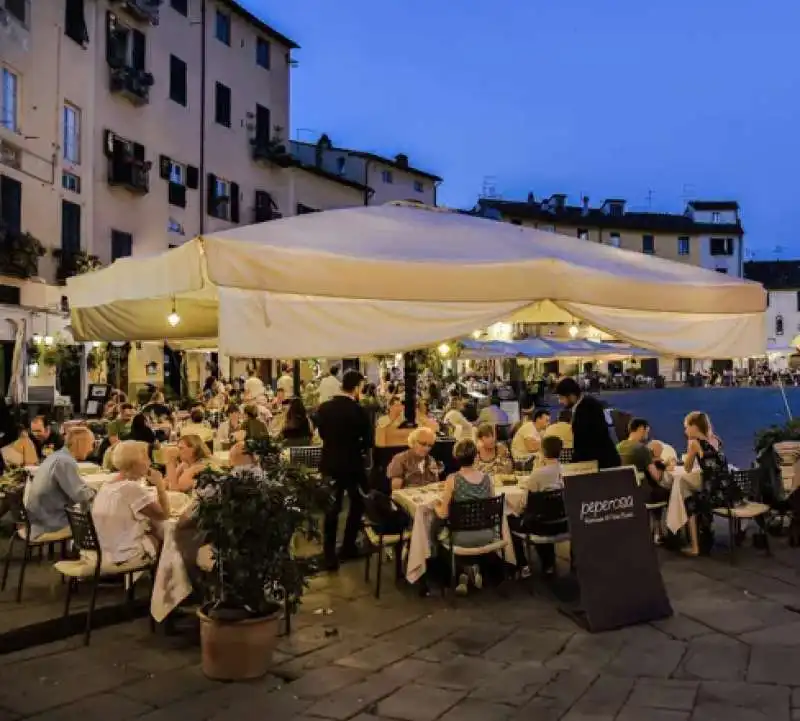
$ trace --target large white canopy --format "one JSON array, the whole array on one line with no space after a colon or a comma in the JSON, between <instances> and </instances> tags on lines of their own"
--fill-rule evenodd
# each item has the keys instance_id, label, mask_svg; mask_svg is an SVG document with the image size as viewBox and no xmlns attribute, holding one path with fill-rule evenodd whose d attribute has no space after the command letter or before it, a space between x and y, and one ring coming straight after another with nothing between
<instances>
[{"instance_id":1,"label":"large white canopy","mask_svg":"<svg viewBox=\"0 0 800 721\"><path fill-rule=\"evenodd\" d=\"M67 280L74 335L83 340L217 340L222 353L240 357L340 357L395 352L460 337L498 321L561 322L580 319L629 342L660 353L691 357L739 357L763 353L765 293L761 285L683 264L565 236L436 209L393 204L322 212L242 227L198 238L156 257L121 259L104 269ZM173 329L166 321L174 302L182 321Z\"/></svg>"}]
</instances>

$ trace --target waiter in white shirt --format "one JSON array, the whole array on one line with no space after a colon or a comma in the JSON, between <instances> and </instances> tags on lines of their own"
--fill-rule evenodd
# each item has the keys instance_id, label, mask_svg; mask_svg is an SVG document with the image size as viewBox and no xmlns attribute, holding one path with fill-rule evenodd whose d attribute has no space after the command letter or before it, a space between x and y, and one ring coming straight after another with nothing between
<instances>
[{"instance_id":1,"label":"waiter in white shirt","mask_svg":"<svg viewBox=\"0 0 800 721\"><path fill-rule=\"evenodd\" d=\"M284 397L287 399L294 397L294 380L292 375L289 370L288 366L283 365L282 368L282 375L277 379L276 388L284 391Z\"/></svg>"},{"instance_id":2,"label":"waiter in white shirt","mask_svg":"<svg viewBox=\"0 0 800 721\"><path fill-rule=\"evenodd\" d=\"M320 405L329 400L341 392L341 383L338 378L339 367L335 365L330 367L329 375L325 376L319 384L318 401Z\"/></svg>"}]
</instances>

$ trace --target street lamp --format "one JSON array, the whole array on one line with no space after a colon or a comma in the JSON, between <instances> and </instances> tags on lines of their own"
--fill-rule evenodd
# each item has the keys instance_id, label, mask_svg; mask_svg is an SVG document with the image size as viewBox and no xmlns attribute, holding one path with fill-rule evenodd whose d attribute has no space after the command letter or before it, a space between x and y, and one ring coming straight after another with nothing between
<instances>
[{"instance_id":1,"label":"street lamp","mask_svg":"<svg viewBox=\"0 0 800 721\"><path fill-rule=\"evenodd\" d=\"M172 308L171 313L167 317L167 321L171 327L175 327L181 322L181 318L176 310L176 302L173 297Z\"/></svg>"},{"instance_id":2,"label":"street lamp","mask_svg":"<svg viewBox=\"0 0 800 721\"><path fill-rule=\"evenodd\" d=\"M444 343L440 345L439 344L438 351L442 357L449 355L450 351L450 348L448 344Z\"/></svg>"},{"instance_id":3,"label":"street lamp","mask_svg":"<svg viewBox=\"0 0 800 721\"><path fill-rule=\"evenodd\" d=\"M579 333L579 329L578 326L573 323L569 328L568 332L571 338L575 339Z\"/></svg>"}]
</instances>

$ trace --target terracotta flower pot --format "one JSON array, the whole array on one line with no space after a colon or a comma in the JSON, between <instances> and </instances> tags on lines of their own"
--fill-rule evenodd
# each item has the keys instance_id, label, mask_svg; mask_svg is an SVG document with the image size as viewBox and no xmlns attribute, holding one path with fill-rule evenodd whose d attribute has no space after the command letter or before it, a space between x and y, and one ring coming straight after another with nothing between
<instances>
[{"instance_id":1,"label":"terracotta flower pot","mask_svg":"<svg viewBox=\"0 0 800 721\"><path fill-rule=\"evenodd\" d=\"M197 611L201 624L201 652L203 673L209 678L216 680L236 681L259 678L265 675L271 666L273 652L276 645L279 627L279 614L275 613L265 617L251 618L235 621L221 621L210 618L201 611Z\"/></svg>"}]
</instances>

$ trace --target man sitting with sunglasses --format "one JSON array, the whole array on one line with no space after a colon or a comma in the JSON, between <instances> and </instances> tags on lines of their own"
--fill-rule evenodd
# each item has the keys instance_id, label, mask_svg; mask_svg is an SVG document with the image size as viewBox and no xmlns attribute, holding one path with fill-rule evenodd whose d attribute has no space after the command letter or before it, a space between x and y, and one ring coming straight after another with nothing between
<instances>
[{"instance_id":1,"label":"man sitting with sunglasses","mask_svg":"<svg viewBox=\"0 0 800 721\"><path fill-rule=\"evenodd\" d=\"M409 449L394 456L387 469L387 475L391 482L393 491L401 488L427 485L438 481L440 469L438 463L430 456L430 452L436 440L434 432L426 427L420 427L411 432L408 437Z\"/></svg>"}]
</instances>

